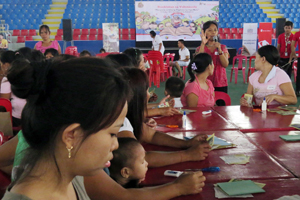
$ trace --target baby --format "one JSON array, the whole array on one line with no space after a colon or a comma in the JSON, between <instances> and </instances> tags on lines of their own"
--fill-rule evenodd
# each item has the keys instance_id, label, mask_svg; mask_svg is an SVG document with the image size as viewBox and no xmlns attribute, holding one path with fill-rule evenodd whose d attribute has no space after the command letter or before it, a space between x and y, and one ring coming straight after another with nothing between
<instances>
[{"instance_id":1,"label":"baby","mask_svg":"<svg viewBox=\"0 0 300 200\"><path fill-rule=\"evenodd\" d=\"M183 106L180 99L181 96L185 87L185 84L183 80L177 77L173 76L169 78L168 78L165 85L165 90L164 94L167 96L170 95L170 99L169 103L171 106L172 107L178 108L183 107Z\"/></svg>"},{"instance_id":2,"label":"baby","mask_svg":"<svg viewBox=\"0 0 300 200\"><path fill-rule=\"evenodd\" d=\"M146 173L148 169L148 164L145 158L145 151L141 144L135 139L131 138L118 138L119 146L118 150L113 151L113 158L111 161L111 165L109 169L111 178L115 179L114 180L125 188L137 188L139 184L145 179Z\"/></svg>"}]
</instances>

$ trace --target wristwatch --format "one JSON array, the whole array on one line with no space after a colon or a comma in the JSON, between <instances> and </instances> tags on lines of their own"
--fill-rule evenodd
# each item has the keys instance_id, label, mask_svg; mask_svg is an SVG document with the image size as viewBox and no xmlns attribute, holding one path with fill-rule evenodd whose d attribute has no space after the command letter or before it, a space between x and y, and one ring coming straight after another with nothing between
<instances>
[{"instance_id":1,"label":"wristwatch","mask_svg":"<svg viewBox=\"0 0 300 200\"><path fill-rule=\"evenodd\" d=\"M223 51L220 52L222 53L218 52L220 56L221 55L223 54Z\"/></svg>"}]
</instances>

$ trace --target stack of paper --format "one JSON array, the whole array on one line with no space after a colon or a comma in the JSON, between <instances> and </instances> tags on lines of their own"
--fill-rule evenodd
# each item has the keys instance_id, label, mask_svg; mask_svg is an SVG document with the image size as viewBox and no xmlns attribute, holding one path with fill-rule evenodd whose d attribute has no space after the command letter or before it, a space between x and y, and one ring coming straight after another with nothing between
<instances>
[{"instance_id":1,"label":"stack of paper","mask_svg":"<svg viewBox=\"0 0 300 200\"><path fill-rule=\"evenodd\" d=\"M287 141L300 141L300 135L280 135L279 137L284 140Z\"/></svg>"},{"instance_id":2,"label":"stack of paper","mask_svg":"<svg viewBox=\"0 0 300 200\"><path fill-rule=\"evenodd\" d=\"M238 198L242 198L253 197L252 193L261 193L266 191L261 188L265 186L265 184L256 183L250 180L238 180L232 181L232 180L229 182L221 183L217 183L215 186L214 191L215 189L215 197L218 198L233 198L231 197Z\"/></svg>"},{"instance_id":3,"label":"stack of paper","mask_svg":"<svg viewBox=\"0 0 300 200\"><path fill-rule=\"evenodd\" d=\"M221 156L219 157L223 160L228 164L245 164L249 162L250 156L248 156L244 154L237 154L233 155Z\"/></svg>"},{"instance_id":4,"label":"stack of paper","mask_svg":"<svg viewBox=\"0 0 300 200\"><path fill-rule=\"evenodd\" d=\"M274 200L300 200L300 196L298 195L295 195L291 196L283 196L277 199Z\"/></svg>"},{"instance_id":5,"label":"stack of paper","mask_svg":"<svg viewBox=\"0 0 300 200\"><path fill-rule=\"evenodd\" d=\"M211 134L213 135L208 135L208 136L207 140L211 147L212 147L212 151L214 149L218 149L227 148L236 147L236 145L232 143L220 138L215 136L215 134ZM194 137L190 136L192 137L183 137L188 140L188 139L192 139Z\"/></svg>"},{"instance_id":6,"label":"stack of paper","mask_svg":"<svg viewBox=\"0 0 300 200\"><path fill-rule=\"evenodd\" d=\"M296 115L300 114L295 111L297 111L297 107L291 106L280 106L276 108L269 108L268 111L271 112L275 112L282 115Z\"/></svg>"}]
</instances>

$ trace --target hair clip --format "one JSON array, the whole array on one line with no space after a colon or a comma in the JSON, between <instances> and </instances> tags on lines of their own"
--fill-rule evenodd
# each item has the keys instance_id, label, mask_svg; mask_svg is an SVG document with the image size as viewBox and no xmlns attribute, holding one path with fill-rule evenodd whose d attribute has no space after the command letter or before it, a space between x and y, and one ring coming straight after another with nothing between
<instances>
[{"instance_id":1,"label":"hair clip","mask_svg":"<svg viewBox=\"0 0 300 200\"><path fill-rule=\"evenodd\" d=\"M196 70L197 68L195 63L194 62L191 66L192 70Z\"/></svg>"}]
</instances>

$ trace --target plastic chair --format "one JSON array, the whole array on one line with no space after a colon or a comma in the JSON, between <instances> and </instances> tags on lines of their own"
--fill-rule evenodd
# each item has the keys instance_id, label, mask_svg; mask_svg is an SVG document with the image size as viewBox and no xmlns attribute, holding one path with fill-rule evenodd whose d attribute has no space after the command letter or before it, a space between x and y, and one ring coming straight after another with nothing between
<instances>
[{"instance_id":1,"label":"plastic chair","mask_svg":"<svg viewBox=\"0 0 300 200\"><path fill-rule=\"evenodd\" d=\"M247 57L242 55L238 55L234 57L233 58L233 65L231 71L230 83L231 81L232 83L232 79L233 71L235 71L235 84L237 84L238 70L242 70L244 82L245 84L245 71L247 64ZM235 67L235 63L237 59L238 61L238 67ZM243 66L243 60L245 60L245 66Z\"/></svg>"},{"instance_id":2,"label":"plastic chair","mask_svg":"<svg viewBox=\"0 0 300 200\"><path fill-rule=\"evenodd\" d=\"M98 35L102 34L101 35L103 34L103 31L100 27L98 30Z\"/></svg>"},{"instance_id":3,"label":"plastic chair","mask_svg":"<svg viewBox=\"0 0 300 200\"><path fill-rule=\"evenodd\" d=\"M88 35L89 33L88 34L89 30L87 29L82 29L82 31L81 35Z\"/></svg>"},{"instance_id":4,"label":"plastic chair","mask_svg":"<svg viewBox=\"0 0 300 200\"><path fill-rule=\"evenodd\" d=\"M88 40L87 37L87 35L81 35L80 38L80 40Z\"/></svg>"},{"instance_id":5,"label":"plastic chair","mask_svg":"<svg viewBox=\"0 0 300 200\"><path fill-rule=\"evenodd\" d=\"M79 40L79 35L73 35L73 40Z\"/></svg>"},{"instance_id":6,"label":"plastic chair","mask_svg":"<svg viewBox=\"0 0 300 200\"><path fill-rule=\"evenodd\" d=\"M129 30L127 29L122 29L122 33L123 35L126 34L124 35L128 34L127 35L129 34Z\"/></svg>"},{"instance_id":7,"label":"plastic chair","mask_svg":"<svg viewBox=\"0 0 300 200\"><path fill-rule=\"evenodd\" d=\"M129 35L127 34L123 35L125 34L122 35L122 40L129 40Z\"/></svg>"},{"instance_id":8,"label":"plastic chair","mask_svg":"<svg viewBox=\"0 0 300 200\"><path fill-rule=\"evenodd\" d=\"M215 102L218 100L222 100L224 101L226 106L230 106L231 104L231 99L229 95L227 93L219 91L215 91Z\"/></svg>"},{"instance_id":9,"label":"plastic chair","mask_svg":"<svg viewBox=\"0 0 300 200\"><path fill-rule=\"evenodd\" d=\"M33 41L33 40L32 36L26 36L25 39L25 41Z\"/></svg>"},{"instance_id":10,"label":"plastic chair","mask_svg":"<svg viewBox=\"0 0 300 200\"><path fill-rule=\"evenodd\" d=\"M97 29L90 29L90 35L96 35L97 33Z\"/></svg>"},{"instance_id":11,"label":"plastic chair","mask_svg":"<svg viewBox=\"0 0 300 200\"><path fill-rule=\"evenodd\" d=\"M130 36L130 40L135 40L136 39L136 35L135 34L131 34Z\"/></svg>"},{"instance_id":12,"label":"plastic chair","mask_svg":"<svg viewBox=\"0 0 300 200\"><path fill-rule=\"evenodd\" d=\"M298 60L295 60L293 63L292 67L294 75L294 80L296 83L297 73L297 64Z\"/></svg>"},{"instance_id":13,"label":"plastic chair","mask_svg":"<svg viewBox=\"0 0 300 200\"><path fill-rule=\"evenodd\" d=\"M249 78L251 74L255 72L255 67L251 67L253 66L251 64L253 59L254 61L256 57L255 56L251 56L249 60L249 65L247 78L247 82L249 82Z\"/></svg>"},{"instance_id":14,"label":"plastic chair","mask_svg":"<svg viewBox=\"0 0 300 200\"><path fill-rule=\"evenodd\" d=\"M226 34L230 34L230 28L223 28L223 33Z\"/></svg>"},{"instance_id":15,"label":"plastic chair","mask_svg":"<svg viewBox=\"0 0 300 200\"><path fill-rule=\"evenodd\" d=\"M151 81L153 81L155 86L156 85L159 89L160 85L160 79L161 73L163 76L166 72L167 73L167 77L169 72L167 67L165 67L162 54L158 51L149 51L148 54L148 59L150 66L149 76L150 84L151 86Z\"/></svg>"},{"instance_id":16,"label":"plastic chair","mask_svg":"<svg viewBox=\"0 0 300 200\"><path fill-rule=\"evenodd\" d=\"M66 48L65 53L66 54L76 56L78 56L78 51L76 46L70 46Z\"/></svg>"},{"instance_id":17,"label":"plastic chair","mask_svg":"<svg viewBox=\"0 0 300 200\"><path fill-rule=\"evenodd\" d=\"M78 35L80 35L80 29L74 29L73 36Z\"/></svg>"},{"instance_id":18,"label":"plastic chair","mask_svg":"<svg viewBox=\"0 0 300 200\"><path fill-rule=\"evenodd\" d=\"M16 29L14 30L13 31L12 37L13 36L20 36L21 34L20 30Z\"/></svg>"},{"instance_id":19,"label":"plastic chair","mask_svg":"<svg viewBox=\"0 0 300 200\"><path fill-rule=\"evenodd\" d=\"M62 35L56 35L55 38L55 40L60 41L62 40Z\"/></svg>"},{"instance_id":20,"label":"plastic chair","mask_svg":"<svg viewBox=\"0 0 300 200\"><path fill-rule=\"evenodd\" d=\"M89 40L96 40L96 35L89 35Z\"/></svg>"},{"instance_id":21,"label":"plastic chair","mask_svg":"<svg viewBox=\"0 0 300 200\"><path fill-rule=\"evenodd\" d=\"M24 36L18 36L17 41L17 43L25 43L25 41Z\"/></svg>"},{"instance_id":22,"label":"plastic chair","mask_svg":"<svg viewBox=\"0 0 300 200\"><path fill-rule=\"evenodd\" d=\"M231 28L231 32L232 34L236 34L237 32L237 28Z\"/></svg>"},{"instance_id":23,"label":"plastic chair","mask_svg":"<svg viewBox=\"0 0 300 200\"><path fill-rule=\"evenodd\" d=\"M21 31L21 36L27 36L28 34L28 30L26 29L22 30Z\"/></svg>"},{"instance_id":24,"label":"plastic chair","mask_svg":"<svg viewBox=\"0 0 300 200\"><path fill-rule=\"evenodd\" d=\"M97 36L97 40L103 40L103 35L101 34Z\"/></svg>"},{"instance_id":25,"label":"plastic chair","mask_svg":"<svg viewBox=\"0 0 300 200\"><path fill-rule=\"evenodd\" d=\"M63 29L58 29L57 31L57 35L60 36L64 35L63 34Z\"/></svg>"},{"instance_id":26,"label":"plastic chair","mask_svg":"<svg viewBox=\"0 0 300 200\"><path fill-rule=\"evenodd\" d=\"M105 52L107 53L102 53L96 54L96 58L97 57L103 58L110 54L119 54L119 52Z\"/></svg>"},{"instance_id":27,"label":"plastic chair","mask_svg":"<svg viewBox=\"0 0 300 200\"><path fill-rule=\"evenodd\" d=\"M30 29L29 32L29 36L36 36L36 30L34 29Z\"/></svg>"},{"instance_id":28,"label":"plastic chair","mask_svg":"<svg viewBox=\"0 0 300 200\"><path fill-rule=\"evenodd\" d=\"M169 70L169 76L172 76L172 66L170 66L170 63L171 57L170 53L166 53L163 57L164 62L165 61L164 65L165 63L165 68L166 66ZM172 61L171 62L172 64Z\"/></svg>"}]
</instances>

